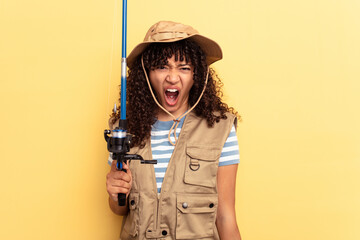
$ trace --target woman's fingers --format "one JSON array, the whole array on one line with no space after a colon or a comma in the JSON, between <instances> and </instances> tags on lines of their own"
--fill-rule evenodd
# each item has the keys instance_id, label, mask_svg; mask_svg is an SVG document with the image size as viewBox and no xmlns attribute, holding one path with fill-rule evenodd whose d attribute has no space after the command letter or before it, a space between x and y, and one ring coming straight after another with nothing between
<instances>
[{"instance_id":1,"label":"woman's fingers","mask_svg":"<svg viewBox=\"0 0 360 240\"><path fill-rule=\"evenodd\" d=\"M127 181L125 182L130 182L132 179L131 172L128 165L127 164L123 164L123 169L127 170L127 172L121 171L116 168L116 161L113 161L111 166L111 170L109 174L108 175L110 174L112 178Z\"/></svg>"},{"instance_id":2,"label":"woman's fingers","mask_svg":"<svg viewBox=\"0 0 360 240\"><path fill-rule=\"evenodd\" d=\"M113 187L120 187L129 189L131 188L131 184L129 182L121 180L112 180L111 182L110 180L110 185Z\"/></svg>"},{"instance_id":3,"label":"woman's fingers","mask_svg":"<svg viewBox=\"0 0 360 240\"><path fill-rule=\"evenodd\" d=\"M116 194L121 193L128 194L129 193L129 189L128 188L118 187L109 187L109 194L114 195L112 194L118 195Z\"/></svg>"},{"instance_id":4,"label":"woman's fingers","mask_svg":"<svg viewBox=\"0 0 360 240\"><path fill-rule=\"evenodd\" d=\"M131 180L131 176L129 175L130 174L123 171L117 171L115 172L114 172L111 174L113 179L127 181L125 182L130 182Z\"/></svg>"},{"instance_id":5,"label":"woman's fingers","mask_svg":"<svg viewBox=\"0 0 360 240\"><path fill-rule=\"evenodd\" d=\"M112 199L117 201L117 194L120 193L124 193L128 195L131 189L132 183L132 177L131 172L128 165L128 161L127 160L127 164L123 164L123 169L127 170L127 172L117 170L116 165L116 161L113 161L112 163L110 172L107 175L107 179L106 183L107 187L107 190L109 194Z\"/></svg>"},{"instance_id":6,"label":"woman's fingers","mask_svg":"<svg viewBox=\"0 0 360 240\"><path fill-rule=\"evenodd\" d=\"M112 183L107 183L107 190L109 194L110 195L119 193L123 193L128 194L130 192L131 186L130 184L123 181L122 182Z\"/></svg>"}]
</instances>

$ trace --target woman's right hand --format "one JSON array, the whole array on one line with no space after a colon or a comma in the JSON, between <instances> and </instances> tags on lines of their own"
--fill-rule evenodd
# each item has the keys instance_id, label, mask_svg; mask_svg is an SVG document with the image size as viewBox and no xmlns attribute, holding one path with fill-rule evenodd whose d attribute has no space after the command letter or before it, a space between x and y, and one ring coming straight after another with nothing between
<instances>
[{"instance_id":1,"label":"woman's right hand","mask_svg":"<svg viewBox=\"0 0 360 240\"><path fill-rule=\"evenodd\" d=\"M130 168L129 170L128 160L126 164L123 164L123 168L127 170L127 172L117 170L116 166L116 162L115 159L112 163L110 172L107 175L106 185L107 187L107 191L111 200L115 201L113 202L118 202L118 193L125 193L127 198L129 194L132 186L132 176Z\"/></svg>"}]
</instances>

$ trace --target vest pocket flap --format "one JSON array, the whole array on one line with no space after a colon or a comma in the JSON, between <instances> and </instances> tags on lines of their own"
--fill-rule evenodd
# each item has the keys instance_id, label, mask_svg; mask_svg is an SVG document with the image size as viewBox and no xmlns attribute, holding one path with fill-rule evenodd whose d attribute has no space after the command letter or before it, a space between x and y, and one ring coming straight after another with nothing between
<instances>
[{"instance_id":1,"label":"vest pocket flap","mask_svg":"<svg viewBox=\"0 0 360 240\"><path fill-rule=\"evenodd\" d=\"M187 146L186 151L187 155L191 157L191 158L198 159L206 161L213 161L217 160L220 156L221 152L221 150L215 147L207 146Z\"/></svg>"},{"instance_id":2,"label":"vest pocket flap","mask_svg":"<svg viewBox=\"0 0 360 240\"><path fill-rule=\"evenodd\" d=\"M204 239L202 238L210 239L214 239L214 234L216 215L218 200L217 194L199 194L177 193L177 197L176 201L177 205L177 214L176 235L176 239Z\"/></svg>"},{"instance_id":3,"label":"vest pocket flap","mask_svg":"<svg viewBox=\"0 0 360 240\"><path fill-rule=\"evenodd\" d=\"M177 196L177 209L181 212L186 214L187 213L210 213L214 212L217 208L218 199L216 194L183 194Z\"/></svg>"},{"instance_id":4,"label":"vest pocket flap","mask_svg":"<svg viewBox=\"0 0 360 240\"><path fill-rule=\"evenodd\" d=\"M137 208L139 199L139 193L130 193L128 197L129 199L128 198L129 202L128 203L130 211L131 210L133 210Z\"/></svg>"}]
</instances>

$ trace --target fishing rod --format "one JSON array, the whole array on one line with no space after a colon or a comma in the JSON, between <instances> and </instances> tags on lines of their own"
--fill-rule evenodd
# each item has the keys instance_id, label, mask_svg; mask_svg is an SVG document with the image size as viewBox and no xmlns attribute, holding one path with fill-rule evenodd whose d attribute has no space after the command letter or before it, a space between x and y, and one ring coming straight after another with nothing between
<instances>
[{"instance_id":1,"label":"fishing rod","mask_svg":"<svg viewBox=\"0 0 360 240\"><path fill-rule=\"evenodd\" d=\"M122 19L122 48L121 71L120 112L120 117L118 125L112 130L105 129L104 133L104 137L107 144L107 148L111 155L112 159L117 161L116 166L118 170L126 172L123 166L129 159L129 163L132 160L140 160L141 164L157 164L157 160L144 160L141 155L135 154L127 154L130 150L131 141L132 135L127 132L126 107L126 83L127 79L126 75L127 73L126 52L127 30L127 0L123 0ZM122 193L118 193L118 202L119 206L126 206L126 194ZM115 116L117 111L117 110L115 103L114 110Z\"/></svg>"}]
</instances>

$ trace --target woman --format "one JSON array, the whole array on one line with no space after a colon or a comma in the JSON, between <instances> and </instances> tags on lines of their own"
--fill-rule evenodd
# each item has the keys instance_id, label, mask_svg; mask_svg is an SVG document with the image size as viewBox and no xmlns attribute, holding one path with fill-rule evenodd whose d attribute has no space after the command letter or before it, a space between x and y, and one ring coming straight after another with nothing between
<instances>
[{"instance_id":1,"label":"woman","mask_svg":"<svg viewBox=\"0 0 360 240\"><path fill-rule=\"evenodd\" d=\"M201 35L191 27L178 23L162 21L157 23L150 28L143 42L136 46L127 59L129 68L127 95L128 130L133 136L131 153L139 154L145 159L158 159L157 165L140 164L138 160L124 166L127 172L117 171L115 161L111 163L111 169L107 176L107 190L109 194L109 205L113 212L124 216L121 236L122 240L131 239L240 239L235 214L235 183L238 159L238 149L235 130L237 113L221 101L220 80L215 81L216 73L207 66L222 58L222 52L217 43ZM127 197L127 205L123 207L118 206L117 199L118 193L125 193ZM119 117L115 112L110 120L111 126Z\"/></svg>"}]
</instances>

